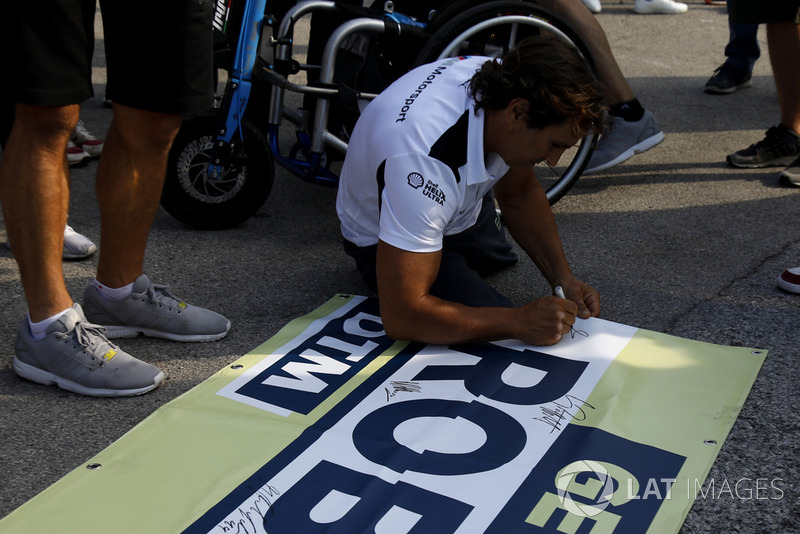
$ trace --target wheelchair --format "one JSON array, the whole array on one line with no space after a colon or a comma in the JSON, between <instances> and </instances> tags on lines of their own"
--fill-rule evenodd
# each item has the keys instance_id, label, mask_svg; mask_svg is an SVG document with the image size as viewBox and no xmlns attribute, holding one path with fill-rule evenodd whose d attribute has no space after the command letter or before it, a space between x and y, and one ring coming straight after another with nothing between
<instances>
[{"instance_id":1,"label":"wheelchair","mask_svg":"<svg viewBox=\"0 0 800 534\"><path fill-rule=\"evenodd\" d=\"M218 106L185 119L171 149L161 204L177 220L199 229L219 229L235 227L254 215L265 203L273 185L276 163L307 182L335 187L338 183L337 167L347 149L348 134L363 107L395 79L415 66L447 57L463 55L500 56L520 40L532 34L546 34L573 44L593 68L590 50L575 32L552 14L528 0L447 0L436 10L430 2L377 1L369 7L328 0L305 0L283 9L273 0L216 0L214 58L215 72L223 72L228 78ZM558 202L580 176L596 144L597 133L590 133L563 155L557 167L537 165L537 175L551 204ZM306 63L297 61L294 36L301 19L311 24ZM280 132L283 127L293 127L296 141L288 151L280 145ZM304 73L306 82L296 81Z\"/></svg>"}]
</instances>

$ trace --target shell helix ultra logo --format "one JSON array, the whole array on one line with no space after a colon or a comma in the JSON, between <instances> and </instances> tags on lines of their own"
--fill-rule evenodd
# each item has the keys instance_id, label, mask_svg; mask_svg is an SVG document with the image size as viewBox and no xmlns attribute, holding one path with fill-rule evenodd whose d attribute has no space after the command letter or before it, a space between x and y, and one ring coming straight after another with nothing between
<instances>
[{"instance_id":1,"label":"shell helix ultra logo","mask_svg":"<svg viewBox=\"0 0 800 534\"><path fill-rule=\"evenodd\" d=\"M570 464L560 471L555 482L559 499L564 509L574 515L581 517L593 517L603 512L610 503L614 495L614 479L603 465L591 460L580 460ZM578 502L572 498L570 490L584 496L586 484L580 483L575 478L585 473L592 473L600 485L594 497L595 501L591 504L585 504Z\"/></svg>"},{"instance_id":2,"label":"shell helix ultra logo","mask_svg":"<svg viewBox=\"0 0 800 534\"><path fill-rule=\"evenodd\" d=\"M411 172L407 178L408 184L412 187L416 189L420 188L424 183L424 179L422 175L415 172Z\"/></svg>"}]
</instances>

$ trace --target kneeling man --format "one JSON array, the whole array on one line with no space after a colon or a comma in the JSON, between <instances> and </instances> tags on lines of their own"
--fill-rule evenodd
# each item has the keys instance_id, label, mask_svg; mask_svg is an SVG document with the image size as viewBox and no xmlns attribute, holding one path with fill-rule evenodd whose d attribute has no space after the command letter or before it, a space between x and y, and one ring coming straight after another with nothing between
<instances>
[{"instance_id":1,"label":"kneeling man","mask_svg":"<svg viewBox=\"0 0 800 534\"><path fill-rule=\"evenodd\" d=\"M567 262L547 198L535 175L534 165L543 161L554 166L565 150L577 143L589 129L600 129L603 104L598 82L574 48L554 38L526 38L500 60L483 57L463 57L446 59L416 68L395 82L366 107L353 132L341 174L337 203L346 252L353 257L367 285L378 292L381 316L386 333L393 338L439 344L514 338L537 346L557 343L578 317L598 316L600 307L598 291L574 276ZM493 193L511 235L553 286L563 288L567 299L550 296L517 307L483 280L484 276L517 262L499 223Z\"/></svg>"}]
</instances>

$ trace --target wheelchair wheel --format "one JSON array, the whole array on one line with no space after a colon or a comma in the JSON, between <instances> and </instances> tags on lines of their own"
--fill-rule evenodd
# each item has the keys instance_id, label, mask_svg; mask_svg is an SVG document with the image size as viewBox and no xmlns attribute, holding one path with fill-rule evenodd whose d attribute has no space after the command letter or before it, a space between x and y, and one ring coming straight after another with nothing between
<instances>
[{"instance_id":1,"label":"wheelchair wheel","mask_svg":"<svg viewBox=\"0 0 800 534\"><path fill-rule=\"evenodd\" d=\"M230 162L218 179L208 177L207 169L219 120L219 110L210 110L201 114L186 119L176 137L169 155L165 182L160 203L167 212L180 221L197 228L206 229L221 229L236 226L251 217L261 208L269 194L274 180L274 162L266 139L252 123L246 120L241 123L244 141L231 155Z\"/></svg>"},{"instance_id":2,"label":"wheelchair wheel","mask_svg":"<svg viewBox=\"0 0 800 534\"><path fill-rule=\"evenodd\" d=\"M525 37L533 35L551 35L567 42L578 49L592 69L596 71L588 48L575 32L551 13L529 2L516 0L502 0L485 3L479 1L465 2L454 2L440 12L428 28L433 33L416 58L415 65L420 65L448 57L464 55L499 57ZM541 165L537 167L537 175L551 205L560 200L579 177L588 162L599 134L589 133L577 145L564 153L557 166Z\"/></svg>"}]
</instances>

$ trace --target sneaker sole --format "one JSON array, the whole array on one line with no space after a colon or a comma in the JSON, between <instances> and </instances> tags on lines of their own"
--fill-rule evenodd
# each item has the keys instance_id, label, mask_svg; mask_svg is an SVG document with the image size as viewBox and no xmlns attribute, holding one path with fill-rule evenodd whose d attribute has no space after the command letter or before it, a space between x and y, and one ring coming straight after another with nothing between
<instances>
[{"instance_id":1,"label":"sneaker sole","mask_svg":"<svg viewBox=\"0 0 800 534\"><path fill-rule=\"evenodd\" d=\"M70 253L65 251L62 255L62 260L71 260L69 261L86 259L94 254L94 251L87 253L79 253L81 254Z\"/></svg>"},{"instance_id":2,"label":"sneaker sole","mask_svg":"<svg viewBox=\"0 0 800 534\"><path fill-rule=\"evenodd\" d=\"M800 187L800 181L796 181L793 178L786 174L782 173L779 177L779 185L787 187L796 187L794 188Z\"/></svg>"},{"instance_id":3,"label":"sneaker sole","mask_svg":"<svg viewBox=\"0 0 800 534\"><path fill-rule=\"evenodd\" d=\"M68 251L65 248L62 252L62 259L67 260L80 260L85 259L91 256L97 251L96 246L91 252L77 253ZM5 245L8 250L12 250L10 243L6 240Z\"/></svg>"},{"instance_id":4,"label":"sneaker sole","mask_svg":"<svg viewBox=\"0 0 800 534\"><path fill-rule=\"evenodd\" d=\"M762 162L737 162L732 159L730 155L726 157L727 164L739 168L761 168L781 166L785 167L793 163L798 157L796 153L795 155Z\"/></svg>"},{"instance_id":5,"label":"sneaker sole","mask_svg":"<svg viewBox=\"0 0 800 534\"><path fill-rule=\"evenodd\" d=\"M88 155L89 153L89 158L86 159L99 159L102 153L102 149L99 151L92 151L90 146L88 151L86 145L77 145L80 146Z\"/></svg>"},{"instance_id":6,"label":"sneaker sole","mask_svg":"<svg viewBox=\"0 0 800 534\"><path fill-rule=\"evenodd\" d=\"M716 86L706 86L704 90L706 93L713 94L729 94L734 92L740 89L747 88L752 86L751 80L735 86L727 88L723 88Z\"/></svg>"},{"instance_id":7,"label":"sneaker sole","mask_svg":"<svg viewBox=\"0 0 800 534\"><path fill-rule=\"evenodd\" d=\"M664 10L656 8L646 8L636 9L634 6L634 12L638 14L661 14L665 15L680 14L686 13L688 9L680 10Z\"/></svg>"},{"instance_id":8,"label":"sneaker sole","mask_svg":"<svg viewBox=\"0 0 800 534\"><path fill-rule=\"evenodd\" d=\"M185 342L207 342L216 341L225 337L228 333L230 329L230 322L228 322L225 332L210 334L197 334L183 335L151 329L141 328L135 328L128 326L116 326L102 325L106 330L105 335L108 339L127 338L133 338L142 335L147 337L164 339L172 341Z\"/></svg>"},{"instance_id":9,"label":"sneaker sole","mask_svg":"<svg viewBox=\"0 0 800 534\"><path fill-rule=\"evenodd\" d=\"M665 134L662 132L658 132L658 133L644 140L622 153L617 157L610 161L593 168L584 170L582 174L589 174L599 172L620 164L637 154L644 152L654 147L662 142L665 138Z\"/></svg>"},{"instance_id":10,"label":"sneaker sole","mask_svg":"<svg viewBox=\"0 0 800 534\"><path fill-rule=\"evenodd\" d=\"M779 288L785 291L796 294L800 294L800 285L790 283L779 276L777 280L777 284Z\"/></svg>"},{"instance_id":11,"label":"sneaker sole","mask_svg":"<svg viewBox=\"0 0 800 534\"><path fill-rule=\"evenodd\" d=\"M80 251L80 252L64 249L62 253L62 259L67 260L80 260L85 259L95 254L97 248L96 246L86 251Z\"/></svg>"},{"instance_id":12,"label":"sneaker sole","mask_svg":"<svg viewBox=\"0 0 800 534\"><path fill-rule=\"evenodd\" d=\"M164 381L165 376L162 370L155 376L153 384L142 388L118 390L103 388L89 388L64 378L25 363L15 357L13 364L14 369L17 375L30 381L44 385L56 385L60 388L72 392L87 396L104 397L113 397L136 396L144 394L156 388Z\"/></svg>"}]
</instances>

